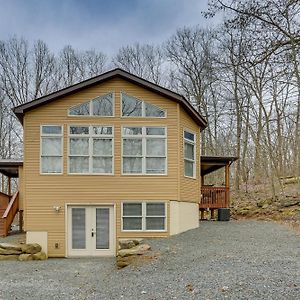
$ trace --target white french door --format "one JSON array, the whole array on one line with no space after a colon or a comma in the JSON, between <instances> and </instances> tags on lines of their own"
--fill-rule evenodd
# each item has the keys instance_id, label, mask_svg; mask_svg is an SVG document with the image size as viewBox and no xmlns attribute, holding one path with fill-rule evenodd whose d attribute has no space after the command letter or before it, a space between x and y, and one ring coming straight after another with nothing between
<instances>
[{"instance_id":1,"label":"white french door","mask_svg":"<svg viewBox=\"0 0 300 300\"><path fill-rule=\"evenodd\" d=\"M111 256L115 255L114 213L113 206L68 206L68 256Z\"/></svg>"}]
</instances>

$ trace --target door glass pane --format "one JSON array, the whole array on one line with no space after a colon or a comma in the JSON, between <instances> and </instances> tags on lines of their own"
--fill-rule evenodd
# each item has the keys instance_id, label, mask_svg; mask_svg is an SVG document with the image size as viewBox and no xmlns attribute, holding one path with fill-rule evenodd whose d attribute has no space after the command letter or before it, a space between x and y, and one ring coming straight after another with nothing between
<instances>
[{"instance_id":1,"label":"door glass pane","mask_svg":"<svg viewBox=\"0 0 300 300\"><path fill-rule=\"evenodd\" d=\"M109 208L97 208L96 211L96 249L109 249L109 234L110 236L109 227Z\"/></svg>"},{"instance_id":2,"label":"door glass pane","mask_svg":"<svg viewBox=\"0 0 300 300\"><path fill-rule=\"evenodd\" d=\"M85 208L72 208L72 249L85 249L86 247L86 230L85 225L86 227L85 216Z\"/></svg>"}]
</instances>

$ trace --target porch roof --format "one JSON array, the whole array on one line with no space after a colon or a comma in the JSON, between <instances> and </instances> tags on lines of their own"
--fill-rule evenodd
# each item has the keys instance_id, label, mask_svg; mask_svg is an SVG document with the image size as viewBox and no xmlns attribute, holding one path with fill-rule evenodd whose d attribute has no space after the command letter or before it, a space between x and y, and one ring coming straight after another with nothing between
<instances>
[{"instance_id":1,"label":"porch roof","mask_svg":"<svg viewBox=\"0 0 300 300\"><path fill-rule=\"evenodd\" d=\"M19 172L18 171L19 167L23 165L23 160L21 159L0 159L0 173L4 174L4 175L12 178L16 178L19 176Z\"/></svg>"},{"instance_id":2,"label":"porch roof","mask_svg":"<svg viewBox=\"0 0 300 300\"><path fill-rule=\"evenodd\" d=\"M238 159L238 157L228 156L201 156L201 175L203 176L213 172L227 165L227 164L231 165L232 163Z\"/></svg>"}]
</instances>

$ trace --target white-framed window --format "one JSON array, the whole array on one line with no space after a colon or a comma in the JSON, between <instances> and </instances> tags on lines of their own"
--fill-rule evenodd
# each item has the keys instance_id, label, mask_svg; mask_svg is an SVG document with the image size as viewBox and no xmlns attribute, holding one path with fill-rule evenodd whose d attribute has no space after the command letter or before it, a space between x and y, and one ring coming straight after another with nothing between
<instances>
[{"instance_id":1,"label":"white-framed window","mask_svg":"<svg viewBox=\"0 0 300 300\"><path fill-rule=\"evenodd\" d=\"M63 126L59 125L41 125L40 132L41 137L40 144L40 174L63 174Z\"/></svg>"},{"instance_id":2,"label":"white-framed window","mask_svg":"<svg viewBox=\"0 0 300 300\"><path fill-rule=\"evenodd\" d=\"M184 130L184 158L184 175L187 177L196 178L196 135L190 131Z\"/></svg>"},{"instance_id":3,"label":"white-framed window","mask_svg":"<svg viewBox=\"0 0 300 300\"><path fill-rule=\"evenodd\" d=\"M167 135L165 127L151 126L153 127L122 126L122 174L127 175L166 175L167 171Z\"/></svg>"},{"instance_id":4,"label":"white-framed window","mask_svg":"<svg viewBox=\"0 0 300 300\"><path fill-rule=\"evenodd\" d=\"M69 141L68 158L69 156L68 166L69 174L95 174L102 175L113 174L113 155L114 151L113 138L113 126L93 125L88 126L86 125L73 125L69 127Z\"/></svg>"},{"instance_id":5,"label":"white-framed window","mask_svg":"<svg viewBox=\"0 0 300 300\"><path fill-rule=\"evenodd\" d=\"M122 231L166 231L166 202L156 202L122 202Z\"/></svg>"},{"instance_id":6,"label":"white-framed window","mask_svg":"<svg viewBox=\"0 0 300 300\"><path fill-rule=\"evenodd\" d=\"M165 118L166 116L166 111L163 109L159 108L159 107L141 100L122 92L121 95L121 111L122 117L139 117L160 118Z\"/></svg>"},{"instance_id":7,"label":"white-framed window","mask_svg":"<svg viewBox=\"0 0 300 300\"><path fill-rule=\"evenodd\" d=\"M114 93L108 93L108 94L101 96L99 96L95 98L90 101L80 104L70 108L69 111L69 116L91 116L106 117L110 117L114 116Z\"/></svg>"}]
</instances>

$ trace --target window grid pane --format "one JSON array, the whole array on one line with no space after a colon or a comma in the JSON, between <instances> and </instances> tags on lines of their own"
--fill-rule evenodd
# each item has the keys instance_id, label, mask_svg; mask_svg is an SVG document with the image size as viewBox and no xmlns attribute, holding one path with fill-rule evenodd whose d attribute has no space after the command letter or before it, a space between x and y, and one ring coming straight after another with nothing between
<instances>
[{"instance_id":1,"label":"window grid pane","mask_svg":"<svg viewBox=\"0 0 300 300\"><path fill-rule=\"evenodd\" d=\"M113 134L113 126L92 126L70 126L69 145L69 172L76 174L113 174L113 137L107 137ZM75 137L74 134L79 135L84 134L84 137Z\"/></svg>"},{"instance_id":2,"label":"window grid pane","mask_svg":"<svg viewBox=\"0 0 300 300\"><path fill-rule=\"evenodd\" d=\"M141 231L164 231L166 226L165 203L163 202L142 202L138 203L135 202L131 203L122 203L122 210L123 230L134 231L136 230Z\"/></svg>"},{"instance_id":3,"label":"window grid pane","mask_svg":"<svg viewBox=\"0 0 300 300\"><path fill-rule=\"evenodd\" d=\"M41 138L40 147L41 147L40 152L41 153L40 160L40 169L41 173L48 174L61 174L62 172L62 126L58 125L42 125L41 130L41 135L40 140Z\"/></svg>"},{"instance_id":4,"label":"window grid pane","mask_svg":"<svg viewBox=\"0 0 300 300\"><path fill-rule=\"evenodd\" d=\"M165 135L166 129L165 127L123 127L122 131L123 135L122 144L122 167L123 174L143 174L164 175L166 172L166 139ZM142 134L142 137L135 136L135 134ZM132 138L128 136L131 132L133 134Z\"/></svg>"}]
</instances>

